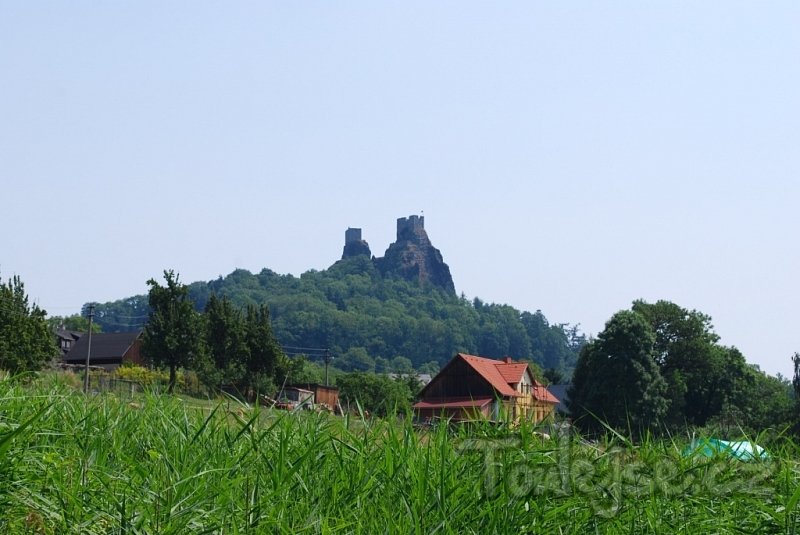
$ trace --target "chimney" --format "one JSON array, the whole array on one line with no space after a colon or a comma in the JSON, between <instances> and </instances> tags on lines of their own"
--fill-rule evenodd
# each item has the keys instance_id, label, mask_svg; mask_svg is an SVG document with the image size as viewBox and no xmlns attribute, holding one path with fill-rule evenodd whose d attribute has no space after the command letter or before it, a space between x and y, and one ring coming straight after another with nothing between
<instances>
[{"instance_id":1,"label":"chimney","mask_svg":"<svg viewBox=\"0 0 800 535\"><path fill-rule=\"evenodd\" d=\"M506 364L508 364L512 363L512 361L511 357L507 356L506 356L501 360Z\"/></svg>"}]
</instances>

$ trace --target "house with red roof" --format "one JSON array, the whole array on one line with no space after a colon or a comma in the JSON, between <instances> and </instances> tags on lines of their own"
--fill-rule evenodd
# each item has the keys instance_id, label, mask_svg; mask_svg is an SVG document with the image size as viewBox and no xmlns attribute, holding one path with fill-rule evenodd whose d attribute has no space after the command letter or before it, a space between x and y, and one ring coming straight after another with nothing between
<instances>
[{"instance_id":1,"label":"house with red roof","mask_svg":"<svg viewBox=\"0 0 800 535\"><path fill-rule=\"evenodd\" d=\"M512 361L509 357L499 360L459 353L424 387L419 396L419 400L413 407L417 416L422 419L442 417L460 420L486 419L493 421L506 421L517 422L525 420L537 423L551 416L559 401L540 383L535 379L527 363Z\"/></svg>"}]
</instances>

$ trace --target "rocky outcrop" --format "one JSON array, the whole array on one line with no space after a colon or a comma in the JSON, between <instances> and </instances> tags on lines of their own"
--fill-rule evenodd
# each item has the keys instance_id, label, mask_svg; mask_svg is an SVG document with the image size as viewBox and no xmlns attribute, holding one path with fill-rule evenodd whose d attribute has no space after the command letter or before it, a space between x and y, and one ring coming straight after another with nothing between
<instances>
[{"instance_id":1,"label":"rocky outcrop","mask_svg":"<svg viewBox=\"0 0 800 535\"><path fill-rule=\"evenodd\" d=\"M424 217L413 215L406 218L398 218L397 223L397 240L391 244L382 258L372 258L374 265L383 276L396 277L437 287L455 295L455 289L449 268L444 262L440 251L432 245L424 228ZM361 228L348 228L346 232L342 260L358 256L371 254L368 244L361 238Z\"/></svg>"},{"instance_id":2,"label":"rocky outcrop","mask_svg":"<svg viewBox=\"0 0 800 535\"><path fill-rule=\"evenodd\" d=\"M368 243L363 240L354 242L346 243L343 250L342 259L353 257L361 255L371 256L371 252Z\"/></svg>"},{"instance_id":3,"label":"rocky outcrop","mask_svg":"<svg viewBox=\"0 0 800 535\"><path fill-rule=\"evenodd\" d=\"M444 262L440 251L432 245L424 228L424 217L412 215L408 218L398 218L397 223L397 240L389 246L383 258L375 258L376 266L384 276L397 276L410 281L417 281L423 284L430 284L445 290L450 293L455 294L455 288L449 268Z\"/></svg>"},{"instance_id":4,"label":"rocky outcrop","mask_svg":"<svg viewBox=\"0 0 800 535\"><path fill-rule=\"evenodd\" d=\"M361 238L361 228L348 228L345 237L345 245L343 250L342 259L363 255L371 256L371 252L368 243Z\"/></svg>"}]
</instances>

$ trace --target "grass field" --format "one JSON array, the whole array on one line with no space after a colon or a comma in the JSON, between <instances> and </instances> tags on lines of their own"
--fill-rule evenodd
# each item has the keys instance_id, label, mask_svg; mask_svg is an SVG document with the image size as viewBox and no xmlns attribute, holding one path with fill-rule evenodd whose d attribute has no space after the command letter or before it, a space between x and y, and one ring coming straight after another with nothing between
<instances>
[{"instance_id":1,"label":"grass field","mask_svg":"<svg viewBox=\"0 0 800 535\"><path fill-rule=\"evenodd\" d=\"M686 459L680 453L685 442L660 440L634 445L620 439L592 445L566 433L549 440L525 428L511 431L479 426L468 429L416 429L401 418L367 420L306 413L275 412L228 403L210 404L163 396L141 396L132 401L108 395L86 397L58 383L21 385L0 379L0 532L5 533L667 533L795 533L800 525L797 514L800 477L797 448L790 440L771 448L771 461L750 463L721 459Z\"/></svg>"}]
</instances>

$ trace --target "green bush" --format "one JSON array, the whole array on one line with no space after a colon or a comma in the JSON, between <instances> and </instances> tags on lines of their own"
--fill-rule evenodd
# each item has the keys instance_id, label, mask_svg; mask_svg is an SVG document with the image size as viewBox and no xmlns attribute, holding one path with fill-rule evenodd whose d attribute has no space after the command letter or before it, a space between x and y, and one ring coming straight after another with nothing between
<instances>
[{"instance_id":1,"label":"green bush","mask_svg":"<svg viewBox=\"0 0 800 535\"><path fill-rule=\"evenodd\" d=\"M169 373L165 370L146 368L134 365L123 365L115 370L111 376L115 378L135 382L143 386L166 385L169 380ZM177 374L177 386L181 387L185 386L184 374Z\"/></svg>"}]
</instances>

